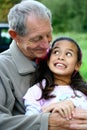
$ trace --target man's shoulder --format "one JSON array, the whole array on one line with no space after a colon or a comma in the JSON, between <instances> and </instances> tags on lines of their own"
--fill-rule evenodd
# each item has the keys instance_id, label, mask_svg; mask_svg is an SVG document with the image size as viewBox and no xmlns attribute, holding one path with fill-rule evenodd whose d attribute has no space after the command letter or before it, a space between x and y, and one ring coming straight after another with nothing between
<instances>
[{"instance_id":1,"label":"man's shoulder","mask_svg":"<svg viewBox=\"0 0 87 130\"><path fill-rule=\"evenodd\" d=\"M11 56L10 50L8 49L0 53L0 60L6 59L6 58Z\"/></svg>"},{"instance_id":2,"label":"man's shoulder","mask_svg":"<svg viewBox=\"0 0 87 130\"><path fill-rule=\"evenodd\" d=\"M3 66L7 66L7 68L9 64L12 60L11 54L9 49L0 53L0 67Z\"/></svg>"}]
</instances>

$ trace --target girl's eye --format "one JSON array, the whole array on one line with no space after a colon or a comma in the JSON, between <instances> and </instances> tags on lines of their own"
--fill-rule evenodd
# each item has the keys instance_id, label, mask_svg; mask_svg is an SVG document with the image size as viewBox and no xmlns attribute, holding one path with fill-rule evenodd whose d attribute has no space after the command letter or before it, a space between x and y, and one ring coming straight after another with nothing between
<instances>
[{"instance_id":1,"label":"girl's eye","mask_svg":"<svg viewBox=\"0 0 87 130\"><path fill-rule=\"evenodd\" d=\"M69 58L70 56L71 58L72 54L71 52L67 52L66 54Z\"/></svg>"},{"instance_id":2,"label":"girl's eye","mask_svg":"<svg viewBox=\"0 0 87 130\"><path fill-rule=\"evenodd\" d=\"M54 49L53 54L57 54L58 55L59 54L59 50L55 50Z\"/></svg>"}]
</instances>

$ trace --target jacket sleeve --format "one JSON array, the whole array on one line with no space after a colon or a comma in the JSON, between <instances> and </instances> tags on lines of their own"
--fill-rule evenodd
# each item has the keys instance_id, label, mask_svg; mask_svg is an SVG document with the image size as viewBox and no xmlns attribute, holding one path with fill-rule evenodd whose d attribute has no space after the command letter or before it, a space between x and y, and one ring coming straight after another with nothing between
<instances>
[{"instance_id":1,"label":"jacket sleeve","mask_svg":"<svg viewBox=\"0 0 87 130\"><path fill-rule=\"evenodd\" d=\"M48 119L49 115L48 113L44 113L31 116L27 116L22 114L18 115L13 115L13 113L12 112L15 106L15 99L13 94L12 89L11 90L9 83L10 85L8 78L6 77L0 72L0 130L48 130Z\"/></svg>"},{"instance_id":2,"label":"jacket sleeve","mask_svg":"<svg viewBox=\"0 0 87 130\"><path fill-rule=\"evenodd\" d=\"M42 92L39 86L37 85L39 84L36 84L34 85L28 89L28 90L24 96L23 99L24 99L25 111L26 111L25 115L29 115L29 116L34 114L38 114L42 112L42 108L41 110L42 106L43 103L44 105L43 100L40 99L42 94Z\"/></svg>"},{"instance_id":3,"label":"jacket sleeve","mask_svg":"<svg viewBox=\"0 0 87 130\"><path fill-rule=\"evenodd\" d=\"M46 114L35 115L30 117L28 116L20 115L16 116L12 116L7 113L6 113L3 111L0 115L0 130L48 130L48 123L47 119L48 115Z\"/></svg>"}]
</instances>

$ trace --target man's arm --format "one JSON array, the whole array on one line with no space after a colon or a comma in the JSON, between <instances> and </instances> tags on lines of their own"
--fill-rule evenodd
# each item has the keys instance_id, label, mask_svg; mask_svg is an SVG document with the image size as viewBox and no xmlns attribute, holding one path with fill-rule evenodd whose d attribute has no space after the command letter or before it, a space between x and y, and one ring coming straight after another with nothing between
<instances>
[{"instance_id":1,"label":"man's arm","mask_svg":"<svg viewBox=\"0 0 87 130\"><path fill-rule=\"evenodd\" d=\"M9 85L11 84L9 80L4 74L0 72L0 130L44 130L45 127L45 130L48 130L48 121L49 113L44 113L36 115L31 116L27 116L23 115L23 114L21 110L22 108L21 104L17 104L16 97L14 97L14 92L12 88L13 87ZM15 111L18 111L18 115L17 112L15 115ZM20 110L18 109L19 108L20 108ZM18 108L17 107L18 106Z\"/></svg>"}]
</instances>

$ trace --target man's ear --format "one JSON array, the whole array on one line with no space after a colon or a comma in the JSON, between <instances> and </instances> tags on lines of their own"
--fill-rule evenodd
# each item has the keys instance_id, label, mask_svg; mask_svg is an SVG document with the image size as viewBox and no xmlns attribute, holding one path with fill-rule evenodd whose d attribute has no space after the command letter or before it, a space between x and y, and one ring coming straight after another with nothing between
<instances>
[{"instance_id":1,"label":"man's ear","mask_svg":"<svg viewBox=\"0 0 87 130\"><path fill-rule=\"evenodd\" d=\"M10 35L12 38L13 39L15 39L17 35L17 34L14 30L10 29L8 31Z\"/></svg>"},{"instance_id":2,"label":"man's ear","mask_svg":"<svg viewBox=\"0 0 87 130\"><path fill-rule=\"evenodd\" d=\"M20 37L14 30L10 29L8 31L12 39L13 39L17 42L20 42Z\"/></svg>"}]
</instances>

